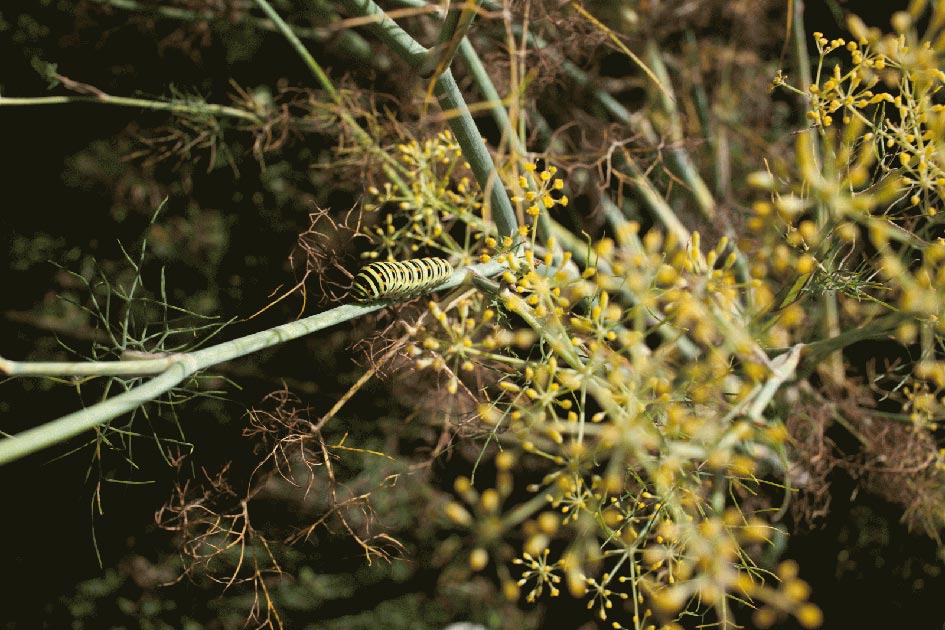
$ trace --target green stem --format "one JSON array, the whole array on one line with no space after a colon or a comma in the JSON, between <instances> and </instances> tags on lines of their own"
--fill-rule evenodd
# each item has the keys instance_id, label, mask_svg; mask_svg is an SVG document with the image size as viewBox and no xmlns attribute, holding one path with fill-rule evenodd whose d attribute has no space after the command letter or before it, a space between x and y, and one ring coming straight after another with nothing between
<instances>
[{"instance_id":1,"label":"green stem","mask_svg":"<svg viewBox=\"0 0 945 630\"><path fill-rule=\"evenodd\" d=\"M436 81L435 92L442 109L448 116L448 123L482 190L488 194L495 224L500 237L506 236L517 237L517 220L504 184L498 176L492 159L469 111L451 71L445 71Z\"/></svg>"},{"instance_id":2,"label":"green stem","mask_svg":"<svg viewBox=\"0 0 945 630\"><path fill-rule=\"evenodd\" d=\"M89 103L106 104L127 107L135 107L158 111L168 111L179 114L210 116L222 116L240 119L255 123L263 123L263 118L258 115L239 108L213 104L201 103L190 103L179 101L158 101L143 99L114 96L103 93L95 96L87 96L83 95L69 96L32 97L16 98L0 96L0 106L31 106L54 105L77 103Z\"/></svg>"},{"instance_id":3,"label":"green stem","mask_svg":"<svg viewBox=\"0 0 945 630\"><path fill-rule=\"evenodd\" d=\"M512 510L504 515L502 519L503 529L507 531L523 522L534 514L542 510L548 503L544 494L540 493L524 503L518 505Z\"/></svg>"},{"instance_id":4,"label":"green stem","mask_svg":"<svg viewBox=\"0 0 945 630\"><path fill-rule=\"evenodd\" d=\"M690 238L690 232L683 224L669 205L658 192L648 178L629 154L625 151L620 154L625 161L624 166L629 173L630 181L637 193L648 206L665 229L674 235L678 243L685 244Z\"/></svg>"},{"instance_id":5,"label":"green stem","mask_svg":"<svg viewBox=\"0 0 945 630\"><path fill-rule=\"evenodd\" d=\"M871 323L855 329L846 330L834 336L809 343L806 347L805 355L802 359L802 369L798 370L799 378L807 378L819 364L839 350L861 341L872 339L887 339L892 335L899 324L912 318L908 314L898 313L891 313Z\"/></svg>"},{"instance_id":6,"label":"green stem","mask_svg":"<svg viewBox=\"0 0 945 630\"><path fill-rule=\"evenodd\" d=\"M428 51L425 59L418 69L418 74L423 78L438 76L450 66L459 46L466 40L466 36L473 22L482 0L468 0L461 12L449 12L445 20L438 39L437 45Z\"/></svg>"},{"instance_id":7,"label":"green stem","mask_svg":"<svg viewBox=\"0 0 945 630\"><path fill-rule=\"evenodd\" d=\"M0 356L0 374L17 377L58 376L67 375L72 377L105 376L109 375L138 376L158 374L170 368L180 360L180 354L174 353L158 358L116 361L54 362L23 362L8 360Z\"/></svg>"},{"instance_id":8,"label":"green stem","mask_svg":"<svg viewBox=\"0 0 945 630\"><path fill-rule=\"evenodd\" d=\"M323 88L336 104L341 104L340 96L325 72L300 40L293 30L279 15L266 0L255 0L257 5L263 10L279 31L286 39L308 67Z\"/></svg>"},{"instance_id":9,"label":"green stem","mask_svg":"<svg viewBox=\"0 0 945 630\"><path fill-rule=\"evenodd\" d=\"M526 148L512 127L505 105L478 54L470 42L464 38L460 46L460 55L467 67L476 85L488 106L497 127L503 131L504 137L512 148L513 156L517 158L525 154ZM548 220L548 208L544 208L544 202L540 200L536 200L544 210L538 217L538 228L539 236L546 242L551 233L551 229ZM525 171L525 176L530 182L533 189L537 189L538 185L532 172Z\"/></svg>"},{"instance_id":10,"label":"green stem","mask_svg":"<svg viewBox=\"0 0 945 630\"><path fill-rule=\"evenodd\" d=\"M807 42L807 35L804 24L804 5L803 0L795 0L793 9L792 34L794 64L797 69L801 87L805 90L810 86L813 80L810 68L810 57ZM802 109L800 123L806 126L808 123L804 117ZM808 98L808 94L794 89L804 99Z\"/></svg>"},{"instance_id":11,"label":"green stem","mask_svg":"<svg viewBox=\"0 0 945 630\"><path fill-rule=\"evenodd\" d=\"M376 37L405 61L412 68L416 70L421 67L426 57L428 50L417 42L393 20L372 0L341 0L341 4L345 6L349 12L369 20L365 26Z\"/></svg>"},{"instance_id":12,"label":"green stem","mask_svg":"<svg viewBox=\"0 0 945 630\"><path fill-rule=\"evenodd\" d=\"M669 324L659 322L647 311L645 317L648 325L657 326L658 333L668 342L675 343L678 350L690 360L694 360L701 355L701 349L681 331ZM621 212L608 197L602 197L601 204L604 214L612 225L617 226L622 218ZM554 229L554 234L563 241L567 235L574 240L569 249L574 252L575 258L587 266L590 262L582 259L586 259L586 246L580 250L580 255L577 250L578 240L563 229ZM616 289L622 298L632 305L639 304L639 298L622 282ZM599 258L596 265L604 275L613 275L613 271L605 260ZM636 235L632 235L633 242L631 246L636 252L643 253L643 247Z\"/></svg>"},{"instance_id":13,"label":"green stem","mask_svg":"<svg viewBox=\"0 0 945 630\"><path fill-rule=\"evenodd\" d=\"M803 346L802 344L796 344L786 353L780 355L770 361L771 375L756 395L747 412L749 418L757 423L762 423L762 414L783 384L796 376L796 372ZM729 440L735 440L736 431L730 431L730 438L720 441L719 448L730 448Z\"/></svg>"},{"instance_id":14,"label":"green stem","mask_svg":"<svg viewBox=\"0 0 945 630\"><path fill-rule=\"evenodd\" d=\"M190 376L203 369L275 346L386 307L386 301L369 304L346 304L325 312L193 352L183 353L170 357L166 368L156 377L119 395L89 407L0 440L0 465L6 464L99 426L120 415L134 410L166 393ZM134 374L143 374L145 367L158 368L157 362L149 361L111 362L118 369L107 373L127 374L124 369L130 366ZM484 276L495 275L505 268L495 261L473 267L474 271ZM465 281L467 269L459 269L444 284L438 285L437 290L452 288ZM70 375L76 367L75 363L44 363L45 374L53 373L50 368L58 365L60 374ZM3 360L0 364L0 368L25 365Z\"/></svg>"}]
</instances>

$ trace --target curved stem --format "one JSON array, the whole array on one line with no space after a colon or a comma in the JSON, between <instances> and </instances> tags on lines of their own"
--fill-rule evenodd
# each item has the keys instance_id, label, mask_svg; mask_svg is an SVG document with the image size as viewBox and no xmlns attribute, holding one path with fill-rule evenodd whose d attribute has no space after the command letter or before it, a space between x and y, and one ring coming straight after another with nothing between
<instances>
[{"instance_id":1,"label":"curved stem","mask_svg":"<svg viewBox=\"0 0 945 630\"><path fill-rule=\"evenodd\" d=\"M366 26L372 33L414 69L418 69L423 63L428 51L407 33L372 0L341 0L342 4L352 13L370 20Z\"/></svg>"},{"instance_id":2,"label":"curved stem","mask_svg":"<svg viewBox=\"0 0 945 630\"><path fill-rule=\"evenodd\" d=\"M466 40L466 36L472 24L482 0L467 0L461 12L449 12L441 30L437 45L428 51L426 57L418 69L419 75L423 78L438 76L450 66L459 46Z\"/></svg>"}]
</instances>

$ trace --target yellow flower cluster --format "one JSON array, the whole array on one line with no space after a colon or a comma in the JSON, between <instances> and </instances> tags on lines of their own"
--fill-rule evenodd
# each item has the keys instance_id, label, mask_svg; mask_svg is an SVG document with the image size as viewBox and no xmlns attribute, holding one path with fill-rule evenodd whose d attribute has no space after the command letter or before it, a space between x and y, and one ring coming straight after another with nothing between
<instances>
[{"instance_id":1,"label":"yellow flower cluster","mask_svg":"<svg viewBox=\"0 0 945 630\"><path fill-rule=\"evenodd\" d=\"M372 186L368 188L370 198L364 205L365 211L374 212L385 211L379 223L364 230L376 245L362 255L370 259L402 260L416 257L421 250L427 254L447 257L451 254L462 254L464 263L468 263L470 239L479 238L486 228L481 216L481 200L478 189L465 173L468 169L457 143L449 131L444 131L422 142L414 140L398 145L386 171L389 177L382 189ZM460 239L452 232L455 225L463 226L465 234Z\"/></svg>"},{"instance_id":2,"label":"yellow flower cluster","mask_svg":"<svg viewBox=\"0 0 945 630\"><path fill-rule=\"evenodd\" d=\"M765 583L765 573L752 563L746 550L766 542L774 532L761 503L747 508L759 491L759 478L785 475L780 455L788 434L768 405L779 384L790 378L795 352L773 361L763 348L791 346L805 320L804 309L774 296L771 273L814 275L821 263L817 230L803 221L809 201L773 190L771 201L757 204L758 214L767 213L758 241L787 236L769 256L752 249L724 238L706 248L697 232L686 241L628 220L608 237L588 242L584 251L562 251L554 235L538 237L540 230L552 230L546 211L569 203L556 169L525 166L518 184L522 191L514 200L525 223L516 237L486 237L474 222L465 243L450 243L445 217L465 222L451 197L448 212L422 210L395 185L377 198L401 203L379 237L392 253L406 241L429 250L469 251L474 244L480 261L500 262L507 270L494 282L487 279L460 290L407 326L411 339L406 351L416 368L445 375L444 393L457 397L456 408L475 409L483 435L499 448L494 460L496 476L485 484L460 477L454 487L455 500L444 502L443 513L467 549L465 571L496 573L507 597L531 600L564 592L587 600L588 608L615 628L666 625L684 611L714 609L721 623L731 617L731 599L753 599L763 604L763 615L795 614L805 626L814 627L819 611L806 602L796 581L790 591ZM409 143L401 148L409 163L440 163L452 154ZM513 464L533 478L516 492ZM405 216L418 228L398 228ZM442 231L424 231L428 225L445 226Z\"/></svg>"},{"instance_id":3,"label":"yellow flower cluster","mask_svg":"<svg viewBox=\"0 0 945 630\"><path fill-rule=\"evenodd\" d=\"M730 510L725 519L710 517L733 496L751 495L760 471L757 453L767 451L771 463L787 435L777 420L763 417L765 386L778 370L761 350L749 315L757 311L751 296L752 278L740 276L737 250L724 238L705 253L698 233L682 244L654 229L641 236L637 225L629 224L616 237L590 244L591 263L581 270L570 253L557 251L554 237L541 248L526 241L523 252L489 237L483 240L484 253L509 267L492 292L464 297L446 307L430 306L438 325L425 327L416 346L419 367L453 366L469 360L469 370L457 370L466 395L477 395L481 422L493 439L545 471L541 481L527 486L534 498L493 517L507 535L518 522L524 550L513 564L523 567L515 586L526 587L528 600L559 592L561 582L573 596L585 597L600 619L611 619L619 628L624 606L632 604L637 622L664 618L700 601L727 616L729 597L761 596L784 603L744 558L741 545L757 543L771 527L752 514ZM476 549L496 546L473 517L450 519L470 532ZM744 588L746 571L759 583L749 592ZM567 550L554 551L554 539L570 540ZM797 613L795 605L776 609Z\"/></svg>"}]
</instances>

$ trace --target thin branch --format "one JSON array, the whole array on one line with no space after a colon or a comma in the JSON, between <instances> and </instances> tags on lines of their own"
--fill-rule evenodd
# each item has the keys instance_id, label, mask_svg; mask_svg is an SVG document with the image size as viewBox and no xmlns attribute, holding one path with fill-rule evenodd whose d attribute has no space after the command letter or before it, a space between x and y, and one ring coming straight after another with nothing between
<instances>
[{"instance_id":1,"label":"thin branch","mask_svg":"<svg viewBox=\"0 0 945 630\"><path fill-rule=\"evenodd\" d=\"M7 106L32 106L55 105L78 103L92 103L105 104L126 107L135 107L158 111L168 111L183 115L222 116L244 120L254 123L261 123L265 120L257 114L233 107L206 103L190 103L182 101L162 101L115 96L101 93L96 96L75 95L65 96L31 97L8 97L0 96L0 107Z\"/></svg>"},{"instance_id":2,"label":"thin branch","mask_svg":"<svg viewBox=\"0 0 945 630\"><path fill-rule=\"evenodd\" d=\"M364 315L388 306L385 301L369 304L346 304L315 315L193 352L176 354L166 359L90 364L108 366L122 370L129 365L138 370L156 369L160 361L170 361L169 365L154 378L115 397L17 434L0 440L0 465L14 461L101 425L122 414L134 410L166 393L193 374L214 365L260 351ZM460 268L436 290L454 287L465 281L468 271ZM473 267L475 272L487 276L495 275L505 268L494 261ZM62 369L59 374L69 374L77 367L76 363L48 364L44 368L59 365ZM25 365L4 361L0 368Z\"/></svg>"}]
</instances>

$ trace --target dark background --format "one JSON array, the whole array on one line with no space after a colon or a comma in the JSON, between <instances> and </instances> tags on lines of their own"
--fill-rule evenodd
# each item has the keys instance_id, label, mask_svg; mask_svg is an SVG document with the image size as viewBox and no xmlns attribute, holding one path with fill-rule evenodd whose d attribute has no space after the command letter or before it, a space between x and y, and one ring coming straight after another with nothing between
<instances>
[{"instance_id":1,"label":"dark background","mask_svg":"<svg viewBox=\"0 0 945 630\"><path fill-rule=\"evenodd\" d=\"M0 205L0 354L15 359L64 357L53 336L83 350L91 344L84 332L45 326L38 313L59 313L54 294L79 295L83 289L47 259L73 270L97 262L111 272L120 269L121 243L134 251L148 231L150 206L135 195L168 200L160 222L170 228L164 244L154 235L159 264L146 270L145 283L154 288L163 266L176 302L203 312L247 316L265 304L274 288L294 278L285 260L312 207L273 192L280 177L304 192L311 204L352 206L358 191L320 188L306 175L265 173L248 155L237 156L238 170L221 166L208 172L206 155L192 165L168 162L146 167L124 160L129 126L160 126L164 114L77 103L64 107L0 107L4 159ZM3 515L0 519L0 562L5 578L0 594L0 620L6 628L69 627L79 601L105 597L117 604L101 607L85 621L92 627L122 626L142 619L121 606L154 585L116 578L142 557L154 567L165 567L173 536L154 526L154 511L164 502L177 475L145 447L137 450L138 471L111 459L103 472L85 451L59 458L68 448L53 449L0 469ZM251 55L228 50L225 40L199 49L199 61L160 41L163 28L170 37L173 24L157 23L155 36L143 37L121 11L92 20L64 9L64 3L13 2L0 7L7 28L0 32L0 88L6 96L44 95L48 85L29 63L34 55L56 64L63 75L125 95L167 94L169 84L207 94L227 94L231 76L242 85L266 85L275 75L294 85L310 82L309 75L279 37L262 36ZM786 556L797 559L830 628L941 628L942 564L935 543L900 526L900 509L857 490L850 476L838 471L832 476L830 514L813 529L791 536ZM302 379L355 370L350 351L330 336L304 341L234 366L243 389L220 401L200 402L200 421L187 423L188 440L197 446L207 469L234 458L242 448L240 415L285 377ZM0 385L0 408L5 430L21 430L75 409L78 399L68 388L24 380ZM893 10L905 2L807 2L806 24L830 37L844 33L837 11L854 10L870 23L885 27ZM420 573L399 586L389 581L320 609L321 618L341 617L410 591L431 591L435 577ZM185 580L160 592L182 610L214 627L214 594ZM227 334L243 334L293 317L298 304L274 309L250 325L235 325ZM92 496L101 474L148 482L144 485L102 484L103 515L93 518ZM546 627L575 627L580 616L562 602ZM291 156L315 159L324 148L317 139ZM12 27L26 16L38 25L31 40ZM328 53L321 61L341 75L347 60ZM252 142L247 133L227 131L236 146ZM338 393L324 390L312 399L332 401ZM163 183L149 190L148 177Z\"/></svg>"}]
</instances>

